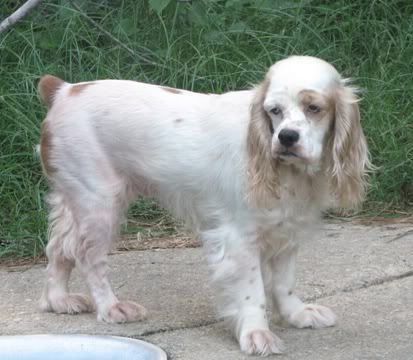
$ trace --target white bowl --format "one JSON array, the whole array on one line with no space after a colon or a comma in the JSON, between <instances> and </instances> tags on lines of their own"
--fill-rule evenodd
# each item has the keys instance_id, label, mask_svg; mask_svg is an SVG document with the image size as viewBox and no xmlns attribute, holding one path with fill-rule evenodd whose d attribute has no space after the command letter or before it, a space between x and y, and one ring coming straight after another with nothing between
<instances>
[{"instance_id":1,"label":"white bowl","mask_svg":"<svg viewBox=\"0 0 413 360\"><path fill-rule=\"evenodd\" d=\"M109 336L81 335L23 335L19 336L0 336L0 359L3 360L168 360L164 351L153 345L139 340L121 337Z\"/></svg>"}]
</instances>

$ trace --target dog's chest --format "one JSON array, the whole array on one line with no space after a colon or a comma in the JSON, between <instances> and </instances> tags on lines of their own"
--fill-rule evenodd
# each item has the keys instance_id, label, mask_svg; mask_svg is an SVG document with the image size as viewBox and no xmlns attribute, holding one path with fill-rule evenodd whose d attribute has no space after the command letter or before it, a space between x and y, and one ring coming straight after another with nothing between
<instances>
[{"instance_id":1,"label":"dog's chest","mask_svg":"<svg viewBox=\"0 0 413 360\"><path fill-rule=\"evenodd\" d=\"M296 221L301 222L304 217L318 215L328 202L329 192L329 186L324 176L320 174L316 176L310 176L302 172L297 171L293 169L289 169L289 171L284 171L280 176L279 196L275 205L275 210L280 209L285 221L290 222Z\"/></svg>"},{"instance_id":2,"label":"dog's chest","mask_svg":"<svg viewBox=\"0 0 413 360\"><path fill-rule=\"evenodd\" d=\"M272 209L264 212L259 218L258 224L259 236L263 241L263 246L266 242L272 246L282 246L289 242L295 242L302 238L309 238L313 232L314 226L318 222L324 201L322 192L320 192L319 185L304 179L290 177L280 185L279 197L276 201Z\"/></svg>"}]
</instances>

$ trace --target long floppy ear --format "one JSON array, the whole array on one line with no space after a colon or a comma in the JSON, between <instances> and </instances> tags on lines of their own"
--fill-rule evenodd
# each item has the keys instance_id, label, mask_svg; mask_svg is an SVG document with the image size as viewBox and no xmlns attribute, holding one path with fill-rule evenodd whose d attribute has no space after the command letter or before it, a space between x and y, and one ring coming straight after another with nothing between
<instances>
[{"instance_id":1,"label":"long floppy ear","mask_svg":"<svg viewBox=\"0 0 413 360\"><path fill-rule=\"evenodd\" d=\"M271 157L271 146L273 130L271 120L269 116L264 109L263 105L269 85L269 80L265 79L255 90L255 96L252 103L248 131L247 140L248 162L247 166L248 182L248 187L247 191L248 199L251 205L259 207L270 207L275 198L279 198L278 191L277 161Z\"/></svg>"},{"instance_id":2,"label":"long floppy ear","mask_svg":"<svg viewBox=\"0 0 413 360\"><path fill-rule=\"evenodd\" d=\"M355 89L345 85L347 81L341 80L335 94L335 115L332 144L331 143L332 151L330 171L332 187L336 197L338 207L345 208L356 209L361 203L364 198L367 186L367 173L374 168L370 162L366 139L361 128L358 99L355 93Z\"/></svg>"}]
</instances>

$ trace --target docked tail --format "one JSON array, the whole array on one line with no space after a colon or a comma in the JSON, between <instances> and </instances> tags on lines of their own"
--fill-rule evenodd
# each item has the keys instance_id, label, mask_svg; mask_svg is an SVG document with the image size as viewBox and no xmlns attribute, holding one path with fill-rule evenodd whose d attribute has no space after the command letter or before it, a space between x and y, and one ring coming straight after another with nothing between
<instances>
[{"instance_id":1,"label":"docked tail","mask_svg":"<svg viewBox=\"0 0 413 360\"><path fill-rule=\"evenodd\" d=\"M50 75L44 75L40 80L37 87L39 95L48 108L51 108L52 105L57 91L64 83L65 82L61 79L57 77Z\"/></svg>"}]
</instances>

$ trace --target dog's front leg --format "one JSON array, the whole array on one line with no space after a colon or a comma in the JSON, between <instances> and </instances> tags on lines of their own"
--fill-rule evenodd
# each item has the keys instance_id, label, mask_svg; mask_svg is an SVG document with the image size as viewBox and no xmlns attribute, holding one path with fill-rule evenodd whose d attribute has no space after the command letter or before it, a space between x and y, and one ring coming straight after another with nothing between
<instances>
[{"instance_id":1,"label":"dog's front leg","mask_svg":"<svg viewBox=\"0 0 413 360\"><path fill-rule=\"evenodd\" d=\"M227 229L213 232L217 237L212 239L210 233L208 238L209 257L213 282L216 287L219 309L222 316L229 321L240 344L241 350L248 354L267 355L281 353L283 346L282 341L270 331L266 311L266 300L260 262L260 257L256 242L240 234L234 229Z\"/></svg>"},{"instance_id":2,"label":"dog's front leg","mask_svg":"<svg viewBox=\"0 0 413 360\"><path fill-rule=\"evenodd\" d=\"M273 299L280 316L290 324L298 328L304 328L308 327L315 328L319 328L333 326L336 321L336 317L330 309L324 306L316 304L306 304L302 302L294 292L295 282L295 274L297 250L297 245L291 245L285 249L271 260L271 265L272 291Z\"/></svg>"}]
</instances>

